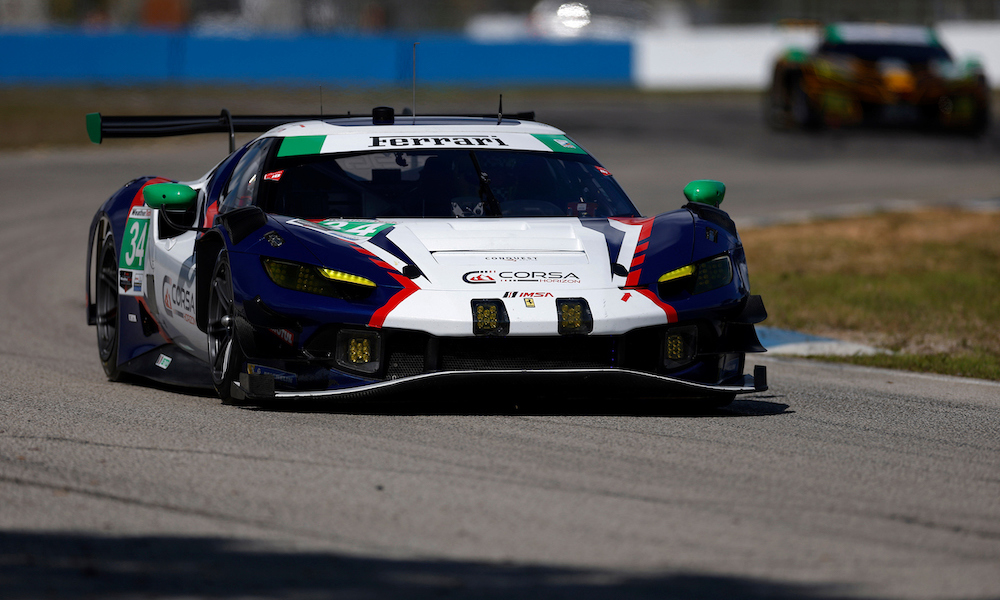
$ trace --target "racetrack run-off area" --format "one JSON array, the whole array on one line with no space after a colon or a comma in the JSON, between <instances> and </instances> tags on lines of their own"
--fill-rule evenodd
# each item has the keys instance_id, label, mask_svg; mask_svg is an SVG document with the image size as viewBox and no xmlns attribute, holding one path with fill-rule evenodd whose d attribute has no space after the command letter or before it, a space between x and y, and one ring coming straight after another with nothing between
<instances>
[{"instance_id":1,"label":"racetrack run-off area","mask_svg":"<svg viewBox=\"0 0 1000 600\"><path fill-rule=\"evenodd\" d=\"M535 398L531 389L513 387L487 405L476 392L391 406L339 405L269 410L223 406L215 397L105 380L84 310L83 285L87 226L100 203L124 182L140 174L194 179L225 155L226 139L212 136L148 143L110 142L98 147L6 151L0 155L4 218L0 225L0 373L0 595L11 600L34 598L448 597L453 598L1000 598L1000 385L990 382L826 364L785 357L753 357L768 368L770 391L744 397L725 409L693 414L672 403L579 401ZM765 130L758 96L633 96L613 100L544 96L533 106L542 120L564 128L612 171L646 215L680 207L685 182L706 177L727 182L726 207L741 226L918 204L947 205L1000 196L1000 146L996 132L980 139L899 131L833 131L813 135Z\"/></svg>"}]
</instances>

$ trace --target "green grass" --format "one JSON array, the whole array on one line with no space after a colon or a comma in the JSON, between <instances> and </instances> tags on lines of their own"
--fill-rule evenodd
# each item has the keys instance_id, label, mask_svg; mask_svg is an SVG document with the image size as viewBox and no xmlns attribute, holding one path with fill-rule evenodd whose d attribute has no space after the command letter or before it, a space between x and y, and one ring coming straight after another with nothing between
<instances>
[{"instance_id":1,"label":"green grass","mask_svg":"<svg viewBox=\"0 0 1000 600\"><path fill-rule=\"evenodd\" d=\"M967 213L956 210L939 210L916 213L882 214L869 217L743 231L754 291L764 297L770 315L766 325L870 344L893 352L870 357L826 358L859 364L1000 380L1000 213Z\"/></svg>"}]
</instances>

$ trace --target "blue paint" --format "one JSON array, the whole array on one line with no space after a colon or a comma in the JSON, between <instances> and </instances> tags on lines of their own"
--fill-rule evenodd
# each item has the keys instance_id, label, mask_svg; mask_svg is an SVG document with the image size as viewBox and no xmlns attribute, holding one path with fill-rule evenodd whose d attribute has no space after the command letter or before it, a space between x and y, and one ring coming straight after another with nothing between
<instances>
[{"instance_id":1,"label":"blue paint","mask_svg":"<svg viewBox=\"0 0 1000 600\"><path fill-rule=\"evenodd\" d=\"M0 62L0 84L35 84L234 83L254 85L330 83L348 85L406 85L412 76L412 43L418 40L417 78L425 84L485 85L630 85L632 48L628 43L583 41L570 43L531 41L512 43L480 43L458 36L429 36L415 40L391 36L340 35L324 36L215 37L178 32L117 31L100 33L76 30L0 33L0 53L17 59Z\"/></svg>"}]
</instances>

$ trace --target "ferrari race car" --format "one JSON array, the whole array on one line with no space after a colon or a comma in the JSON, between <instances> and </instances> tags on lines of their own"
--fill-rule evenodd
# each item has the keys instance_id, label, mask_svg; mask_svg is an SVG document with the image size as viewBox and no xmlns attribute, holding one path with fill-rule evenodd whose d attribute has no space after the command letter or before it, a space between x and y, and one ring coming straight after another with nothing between
<instances>
[{"instance_id":1,"label":"ferrari race car","mask_svg":"<svg viewBox=\"0 0 1000 600\"><path fill-rule=\"evenodd\" d=\"M788 49L776 62L766 108L768 121L775 128L799 127L807 129L859 125L920 126L980 133L989 127L991 94L981 64L971 59L957 63L941 44L932 28L918 26L854 23L825 26L819 47L812 54L799 49Z\"/></svg>"},{"instance_id":2,"label":"ferrari race car","mask_svg":"<svg viewBox=\"0 0 1000 600\"><path fill-rule=\"evenodd\" d=\"M231 154L195 182L145 176L127 183L99 208L90 227L87 272L88 324L96 325L99 356L109 380L128 374L185 387L212 387L230 403L265 403L293 399L345 399L455 387L475 394L517 383L520 395L545 386L564 391L605 389L630 397L682 398L724 406L738 394L767 389L764 368L745 376L745 352L763 352L753 325L767 317L760 296L751 295L744 252L733 222L719 207L726 189L719 181L699 180L685 187L685 207L654 217L641 217L609 171L560 130L533 121L533 113L490 116L400 116L382 106L368 116L271 117L108 117L87 115L90 139L229 132ZM233 148L236 131L266 132L240 149Z\"/></svg>"}]
</instances>

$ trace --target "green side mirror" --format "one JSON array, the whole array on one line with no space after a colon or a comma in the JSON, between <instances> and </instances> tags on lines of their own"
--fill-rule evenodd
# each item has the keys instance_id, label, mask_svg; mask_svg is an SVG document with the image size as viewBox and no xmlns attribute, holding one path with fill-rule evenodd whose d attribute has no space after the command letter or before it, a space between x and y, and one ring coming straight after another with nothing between
<instances>
[{"instance_id":1,"label":"green side mirror","mask_svg":"<svg viewBox=\"0 0 1000 600\"><path fill-rule=\"evenodd\" d=\"M143 198L146 205L155 209L182 211L194 206L198 196L198 192L190 187L179 183L161 183L144 186L143 191Z\"/></svg>"},{"instance_id":2,"label":"green side mirror","mask_svg":"<svg viewBox=\"0 0 1000 600\"><path fill-rule=\"evenodd\" d=\"M689 202L704 204L715 207L719 207L724 198L726 189L722 182L713 180L695 180L687 184L683 191L685 196Z\"/></svg>"}]
</instances>

